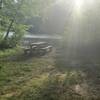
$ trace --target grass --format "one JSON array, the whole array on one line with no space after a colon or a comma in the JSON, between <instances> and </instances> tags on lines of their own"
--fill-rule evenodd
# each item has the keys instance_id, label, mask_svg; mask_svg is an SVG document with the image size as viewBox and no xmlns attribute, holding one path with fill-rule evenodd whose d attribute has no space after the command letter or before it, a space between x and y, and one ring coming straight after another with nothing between
<instances>
[{"instance_id":1,"label":"grass","mask_svg":"<svg viewBox=\"0 0 100 100\"><path fill-rule=\"evenodd\" d=\"M68 66L65 64L63 64L67 66L57 66L57 63L55 66L55 59L53 58L54 54L49 54L43 57L32 57L29 59L22 60L23 57L18 60L13 60L15 61L9 60L2 60L2 58L10 56L11 55L18 55L18 52L20 52L16 49L13 50L9 50L5 51L6 52L0 51L1 52L2 52L0 56L1 57L0 64L0 100L100 100L99 95L100 91L96 89L99 89L99 83L100 73L99 75L100 68L99 66L95 66L95 70L94 71L94 67L87 66L83 67L72 67Z\"/></svg>"},{"instance_id":2,"label":"grass","mask_svg":"<svg viewBox=\"0 0 100 100\"><path fill-rule=\"evenodd\" d=\"M22 51L20 47L16 47L12 49L0 50L0 59L2 59L6 57L13 56L19 54L21 52L22 54Z\"/></svg>"},{"instance_id":3,"label":"grass","mask_svg":"<svg viewBox=\"0 0 100 100\"><path fill-rule=\"evenodd\" d=\"M36 88L37 89L42 83L48 75L48 71L51 71L53 67L53 64L51 62L51 57L50 59L44 58L34 58L34 57L30 59L25 61L21 60L23 61L8 61L3 60L3 62L1 59L0 64L0 100L7 100L14 98L13 100L15 100L14 96L19 97L20 97L21 94L24 94L22 93L31 89L32 86L33 90ZM8 50L5 52L7 52L3 58L9 56L11 52L11 56L12 55L12 51L11 50L8 54ZM15 55L18 53L16 52L13 54ZM1 54L2 56L2 53Z\"/></svg>"}]
</instances>

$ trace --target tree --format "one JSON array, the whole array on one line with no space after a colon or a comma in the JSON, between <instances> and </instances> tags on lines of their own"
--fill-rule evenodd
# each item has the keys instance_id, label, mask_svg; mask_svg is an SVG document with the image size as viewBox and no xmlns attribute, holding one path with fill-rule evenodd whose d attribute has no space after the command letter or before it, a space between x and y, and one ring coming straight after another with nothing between
<instances>
[{"instance_id":1,"label":"tree","mask_svg":"<svg viewBox=\"0 0 100 100\"><path fill-rule=\"evenodd\" d=\"M18 40L23 36L24 32L25 34L28 28L30 26L26 24L28 23L26 23L28 19L30 19L34 16L40 16L44 9L42 8L45 7L49 4L50 4L52 0L48 0L44 2L44 0L28 0L30 1L26 0L1 0L1 5L3 5L3 7L4 8L0 9L0 35L1 33L6 36L4 36L4 42L3 40L1 44L0 42L1 45L3 43L4 46L4 43L8 43L7 44L9 48L8 41L10 41L9 45L12 41L12 39L13 37L14 38L13 40L17 38L16 42L17 44ZM12 38L11 37L9 40L9 32L12 31L13 31L13 35ZM6 30L6 35L5 33ZM15 45L16 47L16 44Z\"/></svg>"}]
</instances>

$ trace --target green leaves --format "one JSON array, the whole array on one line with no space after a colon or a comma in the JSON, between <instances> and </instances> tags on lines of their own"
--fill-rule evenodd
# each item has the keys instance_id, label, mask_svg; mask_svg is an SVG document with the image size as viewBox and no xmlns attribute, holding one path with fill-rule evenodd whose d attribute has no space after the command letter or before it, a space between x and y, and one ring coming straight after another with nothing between
<instances>
[{"instance_id":1,"label":"green leaves","mask_svg":"<svg viewBox=\"0 0 100 100\"><path fill-rule=\"evenodd\" d=\"M26 33L28 29L31 25L27 25L28 20L30 20L35 16L40 16L43 12L46 6L47 7L50 3L51 5L51 1L53 0L46 0L48 1L40 0L16 0L18 1L14 0L3 0L3 4L4 6L0 11L0 32L3 31L6 33L6 40L5 42L7 43L8 47L13 43L13 47L15 44L15 47L18 42L19 44L19 40L22 38L23 34L25 34ZM13 36L10 38L8 37L10 32L13 32ZM10 44L8 44L8 39L9 41ZM12 19L13 21L11 25L11 23ZM4 43L2 44L4 45L6 44ZM0 43L1 44L3 43Z\"/></svg>"}]
</instances>

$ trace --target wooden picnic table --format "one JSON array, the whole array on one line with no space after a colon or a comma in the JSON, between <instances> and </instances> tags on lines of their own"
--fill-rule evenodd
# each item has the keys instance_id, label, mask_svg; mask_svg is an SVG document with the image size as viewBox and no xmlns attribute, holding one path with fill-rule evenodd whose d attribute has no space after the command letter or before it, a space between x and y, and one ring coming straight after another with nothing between
<instances>
[{"instance_id":1,"label":"wooden picnic table","mask_svg":"<svg viewBox=\"0 0 100 100\"><path fill-rule=\"evenodd\" d=\"M52 46L49 45L49 47L47 42L38 42L36 43L29 43L31 44L27 47L23 47L25 56L27 54L41 55L43 55L47 53L52 51Z\"/></svg>"}]
</instances>

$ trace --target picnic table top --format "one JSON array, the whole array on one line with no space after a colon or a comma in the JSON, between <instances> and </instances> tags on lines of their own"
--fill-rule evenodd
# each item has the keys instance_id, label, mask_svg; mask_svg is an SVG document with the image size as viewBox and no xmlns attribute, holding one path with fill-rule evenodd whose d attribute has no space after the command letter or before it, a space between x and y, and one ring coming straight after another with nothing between
<instances>
[{"instance_id":1,"label":"picnic table top","mask_svg":"<svg viewBox=\"0 0 100 100\"><path fill-rule=\"evenodd\" d=\"M48 42L38 42L34 43L29 44L31 45L37 45L46 44Z\"/></svg>"}]
</instances>

